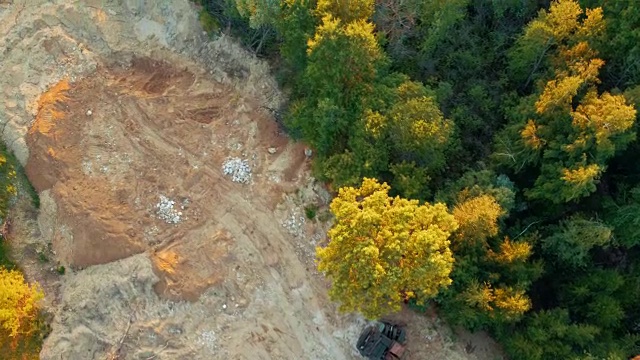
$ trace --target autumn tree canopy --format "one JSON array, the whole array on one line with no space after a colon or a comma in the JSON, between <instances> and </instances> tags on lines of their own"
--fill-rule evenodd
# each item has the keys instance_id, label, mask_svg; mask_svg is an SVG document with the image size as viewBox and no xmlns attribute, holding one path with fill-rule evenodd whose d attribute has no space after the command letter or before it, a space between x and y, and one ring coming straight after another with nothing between
<instances>
[{"instance_id":1,"label":"autumn tree canopy","mask_svg":"<svg viewBox=\"0 0 640 360\"><path fill-rule=\"evenodd\" d=\"M539 167L539 173L533 186L525 192L530 198L559 202L575 201L594 192L610 158L625 148L636 136L631 130L636 118L636 110L623 95L598 91L599 73L606 62L599 57L595 48L601 39L605 26L602 8L583 10L577 2L572 0L553 1L548 11L541 10L538 17L527 26L510 54L513 76L525 82L522 86L529 86L535 78L536 91L522 100L519 108L512 116L512 123L503 131L497 152L506 162L519 171L527 165Z\"/></svg>"},{"instance_id":2,"label":"autumn tree canopy","mask_svg":"<svg viewBox=\"0 0 640 360\"><path fill-rule=\"evenodd\" d=\"M37 317L40 305L39 301L43 299L44 295L36 284L30 285L25 282L23 275L19 272L14 270L10 270L0 267L0 323L1 333L7 333L11 337L15 337L28 334L32 331L35 318Z\"/></svg>"},{"instance_id":3,"label":"autumn tree canopy","mask_svg":"<svg viewBox=\"0 0 640 360\"><path fill-rule=\"evenodd\" d=\"M419 204L418 201L388 196L390 186L365 177L360 188L343 187L331 204L331 211L336 217L334 226L329 232L329 242L326 247L317 249L318 267L332 282L330 294L333 299L340 302L342 311L358 311L370 318L375 318L390 311L398 311L404 299L415 299L419 304L434 297L438 291L451 283L450 274L453 264L453 259L449 244L449 235L458 228L456 221L443 204Z\"/></svg>"}]
</instances>

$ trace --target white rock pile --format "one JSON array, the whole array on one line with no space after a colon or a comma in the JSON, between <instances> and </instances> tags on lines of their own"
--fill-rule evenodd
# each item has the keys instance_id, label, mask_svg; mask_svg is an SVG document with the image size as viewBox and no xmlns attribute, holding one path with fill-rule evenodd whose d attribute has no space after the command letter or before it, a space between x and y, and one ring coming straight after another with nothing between
<instances>
[{"instance_id":1,"label":"white rock pile","mask_svg":"<svg viewBox=\"0 0 640 360\"><path fill-rule=\"evenodd\" d=\"M252 175L250 166L247 160L245 160L238 158L229 158L223 163L222 170L225 175L231 176L231 181L239 183L248 184L251 180Z\"/></svg>"},{"instance_id":2,"label":"white rock pile","mask_svg":"<svg viewBox=\"0 0 640 360\"><path fill-rule=\"evenodd\" d=\"M295 211L286 218L280 224L292 235L297 237L303 235L303 228L305 224L305 218L299 212Z\"/></svg>"},{"instance_id":3,"label":"white rock pile","mask_svg":"<svg viewBox=\"0 0 640 360\"><path fill-rule=\"evenodd\" d=\"M182 216L182 212L174 209L175 201L171 200L163 195L160 195L160 201L156 205L156 211L158 218L170 224L176 224L180 222Z\"/></svg>"},{"instance_id":4,"label":"white rock pile","mask_svg":"<svg viewBox=\"0 0 640 360\"><path fill-rule=\"evenodd\" d=\"M206 331L201 333L198 342L200 345L205 347L212 351L217 349L216 343L217 341L217 337L214 331Z\"/></svg>"}]
</instances>

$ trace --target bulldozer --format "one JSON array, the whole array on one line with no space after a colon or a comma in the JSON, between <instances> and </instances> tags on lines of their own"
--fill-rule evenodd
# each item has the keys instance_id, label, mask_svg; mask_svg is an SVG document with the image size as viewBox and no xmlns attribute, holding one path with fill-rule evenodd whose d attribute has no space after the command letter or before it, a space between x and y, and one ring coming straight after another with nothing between
<instances>
[{"instance_id":1,"label":"bulldozer","mask_svg":"<svg viewBox=\"0 0 640 360\"><path fill-rule=\"evenodd\" d=\"M405 345L406 343L406 332L401 326L382 321L366 327L361 334L359 338L356 346L360 354L367 359L372 360L403 360L407 354Z\"/></svg>"}]
</instances>

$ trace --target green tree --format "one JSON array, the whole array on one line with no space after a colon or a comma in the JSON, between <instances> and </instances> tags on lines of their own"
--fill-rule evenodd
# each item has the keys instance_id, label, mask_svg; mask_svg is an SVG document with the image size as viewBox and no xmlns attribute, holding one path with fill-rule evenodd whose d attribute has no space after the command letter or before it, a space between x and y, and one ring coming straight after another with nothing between
<instances>
[{"instance_id":1,"label":"green tree","mask_svg":"<svg viewBox=\"0 0 640 360\"><path fill-rule=\"evenodd\" d=\"M561 297L564 304L572 310L575 316L588 323L593 324L602 328L616 328L620 325L625 313L622 304L616 299L624 290L625 280L623 276L614 270L599 269L595 268L588 273L577 278L562 289Z\"/></svg>"},{"instance_id":2,"label":"green tree","mask_svg":"<svg viewBox=\"0 0 640 360\"><path fill-rule=\"evenodd\" d=\"M389 163L388 155L389 151L387 144L374 139L361 127L356 124L347 142L348 149L342 153L333 155L324 161L319 162L319 173L325 178L329 179L335 187L350 186L356 186L361 183L363 177L368 177L375 178L382 172L386 171Z\"/></svg>"},{"instance_id":3,"label":"green tree","mask_svg":"<svg viewBox=\"0 0 640 360\"><path fill-rule=\"evenodd\" d=\"M445 152L450 142L454 128L453 123L444 117L435 100L433 92L422 84L402 77L396 80L403 80L392 91L390 95L392 100L378 111L374 112L370 110L365 113L365 128L379 143L386 142L390 144L391 160L396 163L411 162L426 170L428 174L436 174L445 165Z\"/></svg>"},{"instance_id":4,"label":"green tree","mask_svg":"<svg viewBox=\"0 0 640 360\"><path fill-rule=\"evenodd\" d=\"M439 44L446 43L448 39L448 36L455 26L464 18L466 11L465 11L470 2L469 0L455 0L449 1L428 0L419 2L416 7L419 14L420 21L427 25L423 29L426 33L420 46L421 50L426 54L431 54L435 52Z\"/></svg>"},{"instance_id":5,"label":"green tree","mask_svg":"<svg viewBox=\"0 0 640 360\"><path fill-rule=\"evenodd\" d=\"M403 162L390 165L390 171L393 175L392 188L400 194L407 198L423 200L429 195L427 185L430 179L427 169L418 166L413 162Z\"/></svg>"},{"instance_id":6,"label":"green tree","mask_svg":"<svg viewBox=\"0 0 640 360\"><path fill-rule=\"evenodd\" d=\"M605 216L606 222L612 226L616 244L629 248L640 244L640 187L636 187L626 192L616 201L609 199L607 201Z\"/></svg>"},{"instance_id":7,"label":"green tree","mask_svg":"<svg viewBox=\"0 0 640 360\"><path fill-rule=\"evenodd\" d=\"M307 57L307 44L309 40L313 35L317 23L317 19L313 13L313 5L311 0L291 0L283 3L281 11L281 19L276 26L281 38L280 53L288 64L293 74L292 76L293 80L298 80L298 75L302 73L306 67ZM295 87L299 81L291 81L291 84Z\"/></svg>"},{"instance_id":8,"label":"green tree","mask_svg":"<svg viewBox=\"0 0 640 360\"><path fill-rule=\"evenodd\" d=\"M611 88L617 87L624 88L640 84L640 33L638 29L640 22L640 8L635 1L612 1L590 0L579 0L582 5L588 7L601 6L606 20L605 38L594 46L602 54L606 64L603 70L603 82L606 87Z\"/></svg>"},{"instance_id":9,"label":"green tree","mask_svg":"<svg viewBox=\"0 0 640 360\"><path fill-rule=\"evenodd\" d=\"M494 171L483 169L481 170L473 170L465 172L463 175L454 181L451 181L441 188L436 195L436 200L449 204L455 204L469 198L476 197L486 194L492 196L502 209L507 213L513 209L515 205L516 188L514 183L504 174L497 175Z\"/></svg>"},{"instance_id":10,"label":"green tree","mask_svg":"<svg viewBox=\"0 0 640 360\"><path fill-rule=\"evenodd\" d=\"M554 257L561 263L574 267L587 265L589 258L589 251L597 246L605 246L610 242L612 234L612 230L600 221L587 219L582 216L574 215L574 216L562 222L559 226L550 228L552 235L542 240L542 246L549 254L550 259Z\"/></svg>"},{"instance_id":11,"label":"green tree","mask_svg":"<svg viewBox=\"0 0 640 360\"><path fill-rule=\"evenodd\" d=\"M433 98L425 96L404 99L393 106L389 115L389 140L394 144L396 157L403 160L415 162L432 173L437 172L445 165L444 151L449 142L454 127L450 120L445 119L437 104Z\"/></svg>"},{"instance_id":12,"label":"green tree","mask_svg":"<svg viewBox=\"0 0 640 360\"><path fill-rule=\"evenodd\" d=\"M331 204L331 210L335 217L335 224L329 232L329 242L326 247L317 249L318 267L332 282L330 296L341 304L341 311L358 311L370 318L375 318L388 312L399 310L404 299L414 299L421 304L436 295L438 291L451 283L450 275L453 259L449 246L449 236L458 226L443 204L429 205L419 205L417 200L407 200L399 197L391 198L388 194L390 187L385 183L381 184L372 179L364 178L361 188L343 187Z\"/></svg>"},{"instance_id":13,"label":"green tree","mask_svg":"<svg viewBox=\"0 0 640 360\"><path fill-rule=\"evenodd\" d=\"M373 25L363 20L345 23L326 14L313 38L309 40L307 66L303 76L305 85L300 89L305 94L293 106L289 120L289 125L300 130L303 137L308 139L321 156L326 156L344 151L349 132L362 115L363 109L362 99L371 94L378 67L384 60L384 54L380 49L373 33Z\"/></svg>"},{"instance_id":14,"label":"green tree","mask_svg":"<svg viewBox=\"0 0 640 360\"><path fill-rule=\"evenodd\" d=\"M585 354L586 347L595 342L599 333L599 328L589 325L572 323L567 309L557 309L537 312L528 317L524 323L519 326L517 332L506 332L502 334L506 350L514 359L533 360L578 359L577 354Z\"/></svg>"},{"instance_id":15,"label":"green tree","mask_svg":"<svg viewBox=\"0 0 640 360\"><path fill-rule=\"evenodd\" d=\"M253 28L259 28L266 25L275 25L280 16L281 6L285 1L279 0L232 0L235 2L238 12L243 16L249 19L250 26Z\"/></svg>"}]
</instances>

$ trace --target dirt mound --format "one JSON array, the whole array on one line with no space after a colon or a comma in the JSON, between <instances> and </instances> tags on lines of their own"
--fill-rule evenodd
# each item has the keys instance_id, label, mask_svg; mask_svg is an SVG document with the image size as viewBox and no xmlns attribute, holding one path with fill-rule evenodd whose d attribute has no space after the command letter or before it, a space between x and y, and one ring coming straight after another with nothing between
<instances>
[{"instance_id":1,"label":"dirt mound","mask_svg":"<svg viewBox=\"0 0 640 360\"><path fill-rule=\"evenodd\" d=\"M40 98L38 115L26 138L31 155L25 169L37 191L49 190L58 206L58 215L61 222L68 225L72 233L72 252L65 252L67 240L53 239L54 250L69 256L63 260L67 266L82 267L114 261L146 250L161 243L171 243L184 236L190 227L203 225L201 219L211 218L211 212L201 205L218 201L218 191L211 191L208 185L224 182L218 169L229 151L227 147L241 144L228 144L218 134L236 135L236 141L249 134L241 134L244 127L258 129L258 123L263 124L261 133L270 137L269 123L257 105L251 105L223 85L199 78L190 71L175 68L167 63L134 57L125 65L99 67L95 73L70 85L66 79L55 85ZM157 205L160 196L192 202L187 209L181 209L181 227L158 218ZM258 143L246 145L268 148L269 139L256 139ZM217 123L207 126L204 121Z\"/></svg>"}]
</instances>

